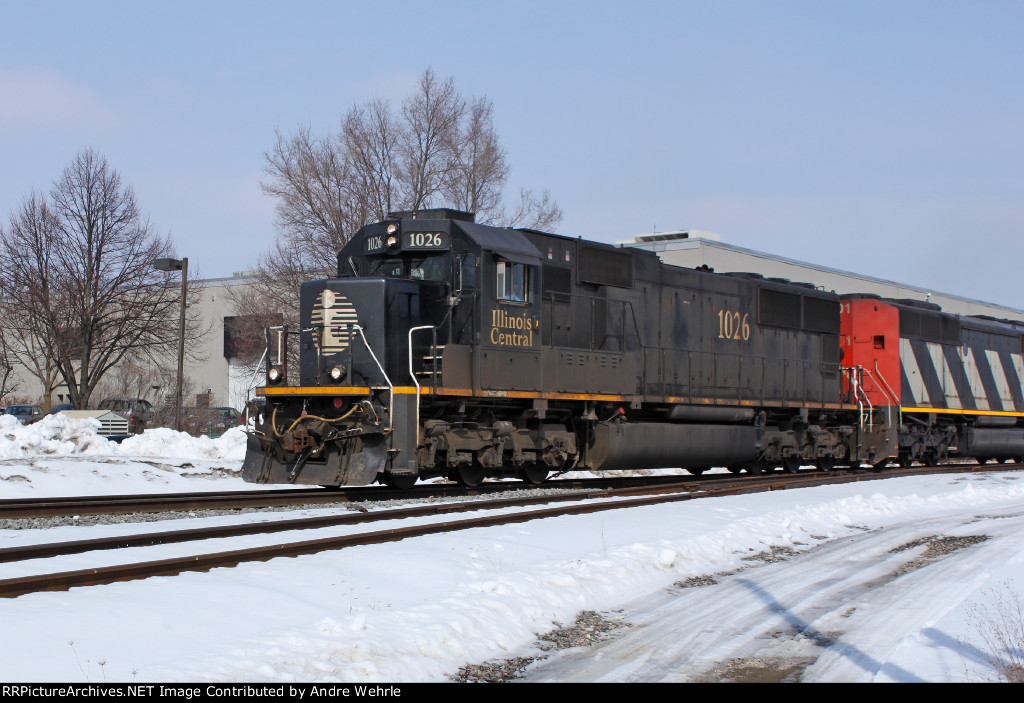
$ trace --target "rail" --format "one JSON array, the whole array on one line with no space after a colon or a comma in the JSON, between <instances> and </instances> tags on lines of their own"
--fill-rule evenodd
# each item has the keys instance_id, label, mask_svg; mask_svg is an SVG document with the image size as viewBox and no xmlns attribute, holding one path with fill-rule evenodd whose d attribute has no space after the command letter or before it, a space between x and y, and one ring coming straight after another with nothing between
<instances>
[{"instance_id":1,"label":"rail","mask_svg":"<svg viewBox=\"0 0 1024 703\"><path fill-rule=\"evenodd\" d=\"M393 426L394 414L393 410L394 406L394 386L390 379L386 373L368 342L361 326L357 324L349 324L349 328L357 331L366 348L388 386L389 390L387 413L388 411L388 432L393 431Z\"/></svg>"},{"instance_id":2,"label":"rail","mask_svg":"<svg viewBox=\"0 0 1024 703\"><path fill-rule=\"evenodd\" d=\"M861 397L868 406L869 424L869 429L874 425L874 408L864 387L864 379L870 379L874 384L875 389L886 398L886 418L884 427L893 428L893 408L896 408L898 415L898 422L902 425L902 412L899 404L899 400L878 368L876 359L875 364L875 373L861 366L846 366L842 367L849 380L852 393L857 400L859 409L863 418L863 406L860 401Z\"/></svg>"},{"instance_id":3,"label":"rail","mask_svg":"<svg viewBox=\"0 0 1024 703\"><path fill-rule=\"evenodd\" d=\"M413 333L418 331L429 330L433 330L431 348L431 353L436 356L436 339L437 327L430 325L414 326L409 329L408 336L409 372L416 389L415 418L416 422L415 427L420 428L420 403L421 387L416 375L414 367L413 341ZM437 385L436 370L436 357L435 359L431 377L432 387L436 389Z\"/></svg>"},{"instance_id":4,"label":"rail","mask_svg":"<svg viewBox=\"0 0 1024 703\"><path fill-rule=\"evenodd\" d=\"M874 369L878 377L881 381L886 391L888 396L893 402L897 409L899 425L902 426L902 408L899 399L881 372L878 368L878 360L874 359Z\"/></svg>"},{"instance_id":5,"label":"rail","mask_svg":"<svg viewBox=\"0 0 1024 703\"><path fill-rule=\"evenodd\" d=\"M860 366L847 366L840 369L847 374L849 379L854 398L857 402L858 408L858 426L862 431L864 428L864 404L867 404L868 431L872 430L874 422L873 405L863 387L862 379L865 369Z\"/></svg>"},{"instance_id":6,"label":"rail","mask_svg":"<svg viewBox=\"0 0 1024 703\"><path fill-rule=\"evenodd\" d=\"M394 386L365 336L362 326L355 323L348 323L340 325L319 325L300 329L299 334L308 333L312 334L318 331L322 334L324 329L343 329L349 332L355 331L358 335L380 373L386 384L389 392L388 401L386 408L388 416L388 432L393 431L394 424ZM285 377L287 381L287 337L289 333L288 325L266 328L268 343L265 357L269 357L269 352L272 347L271 333L277 330L277 360L285 371ZM267 358L268 367L274 363L272 358ZM320 345L315 345L318 350L318 362ZM351 344L350 346L350 363L351 361Z\"/></svg>"}]
</instances>

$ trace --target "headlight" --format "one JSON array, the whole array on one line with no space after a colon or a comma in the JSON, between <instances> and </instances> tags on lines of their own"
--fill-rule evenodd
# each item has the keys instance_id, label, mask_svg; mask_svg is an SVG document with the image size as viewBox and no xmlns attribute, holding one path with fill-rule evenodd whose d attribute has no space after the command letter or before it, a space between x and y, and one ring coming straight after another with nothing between
<instances>
[{"instance_id":1,"label":"headlight","mask_svg":"<svg viewBox=\"0 0 1024 703\"><path fill-rule=\"evenodd\" d=\"M330 368L329 375L332 381L336 383L342 381L345 375L345 367L341 365Z\"/></svg>"},{"instance_id":2,"label":"headlight","mask_svg":"<svg viewBox=\"0 0 1024 703\"><path fill-rule=\"evenodd\" d=\"M390 235L396 234L398 230L398 225L393 223L387 225L386 230L387 234Z\"/></svg>"},{"instance_id":3,"label":"headlight","mask_svg":"<svg viewBox=\"0 0 1024 703\"><path fill-rule=\"evenodd\" d=\"M279 383L283 380L284 376L282 369L275 367L271 367L267 373L267 379L270 384L275 384Z\"/></svg>"}]
</instances>

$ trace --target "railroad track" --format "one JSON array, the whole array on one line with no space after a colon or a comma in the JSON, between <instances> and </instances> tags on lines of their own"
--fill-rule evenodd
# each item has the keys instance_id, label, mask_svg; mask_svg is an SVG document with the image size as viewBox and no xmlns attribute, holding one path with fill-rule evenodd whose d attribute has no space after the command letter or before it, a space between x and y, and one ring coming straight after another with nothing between
<instances>
[{"instance_id":1,"label":"railroad track","mask_svg":"<svg viewBox=\"0 0 1024 703\"><path fill-rule=\"evenodd\" d=\"M910 475L1020 470L1024 465L978 465L974 464L872 472L809 472L797 474L696 481L660 482L578 493L479 500L411 506L406 508L207 527L15 547L0 549L0 563L48 558L88 552L235 537L420 518L418 524L332 536L101 567L0 579L0 597L12 597L40 591L59 590L232 566L242 563L401 540L419 536L569 515L720 496L881 479ZM458 520L431 520L458 512L505 511ZM523 509L533 505L563 503L554 507Z\"/></svg>"},{"instance_id":2,"label":"railroad track","mask_svg":"<svg viewBox=\"0 0 1024 703\"><path fill-rule=\"evenodd\" d=\"M488 482L478 487L468 488L446 483L419 484L411 490L399 491L381 486L371 486L336 489L315 488L311 489L253 490L213 492L86 496L0 500L0 519L42 518L206 510L239 510L247 508L265 508L353 503L366 503L386 500L447 498L488 495L537 488L520 482ZM561 480L545 484L543 488L578 490L604 489L680 482L680 476L663 477ZM697 477L683 478L687 481L696 481Z\"/></svg>"},{"instance_id":3,"label":"railroad track","mask_svg":"<svg viewBox=\"0 0 1024 703\"><path fill-rule=\"evenodd\" d=\"M325 488L116 495L33 498L0 500L0 520L193 511L202 510L242 510L248 508L275 508L400 500L451 498L492 495L538 488L584 491L636 488L646 489L653 486L685 484L694 488L740 480L756 484L758 480L781 478L800 480L809 475L817 477L838 475L873 476L912 475L919 472L946 469L958 471L1011 469L1022 467L1017 464L980 464L964 464L887 470L879 474L865 473L864 469L835 471L828 474L814 471L801 471L793 475L770 473L760 477L714 474L699 476L657 476L551 480L539 487L531 486L516 481L488 482L473 488L444 483L419 484L410 490L398 491L382 486L368 486L334 489Z\"/></svg>"}]
</instances>

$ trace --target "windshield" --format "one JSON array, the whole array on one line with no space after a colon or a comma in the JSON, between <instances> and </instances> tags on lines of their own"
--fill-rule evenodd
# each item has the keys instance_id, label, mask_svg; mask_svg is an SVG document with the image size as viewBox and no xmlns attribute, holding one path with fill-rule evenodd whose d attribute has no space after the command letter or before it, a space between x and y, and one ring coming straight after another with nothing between
<instances>
[{"instance_id":1,"label":"windshield","mask_svg":"<svg viewBox=\"0 0 1024 703\"><path fill-rule=\"evenodd\" d=\"M422 255L420 256L409 256L401 258L388 258L371 260L369 276L378 276L388 278L402 278L414 280L444 281L448 278L446 265L447 255Z\"/></svg>"}]
</instances>

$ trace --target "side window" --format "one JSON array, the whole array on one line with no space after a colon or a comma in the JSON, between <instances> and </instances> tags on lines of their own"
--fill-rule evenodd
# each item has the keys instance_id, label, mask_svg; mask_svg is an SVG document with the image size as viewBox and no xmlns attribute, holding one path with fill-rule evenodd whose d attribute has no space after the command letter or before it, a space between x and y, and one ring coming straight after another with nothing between
<instances>
[{"instance_id":1,"label":"side window","mask_svg":"<svg viewBox=\"0 0 1024 703\"><path fill-rule=\"evenodd\" d=\"M478 285L477 282L477 270L476 268L477 258L476 254L469 252L465 252L458 257L459 262L458 275L459 277L457 289L461 291L465 289L476 289Z\"/></svg>"},{"instance_id":2,"label":"side window","mask_svg":"<svg viewBox=\"0 0 1024 703\"><path fill-rule=\"evenodd\" d=\"M528 297L530 273L527 265L520 263L514 263L506 261L497 262L496 278L497 286L496 297L500 300L515 302L528 302Z\"/></svg>"}]
</instances>

